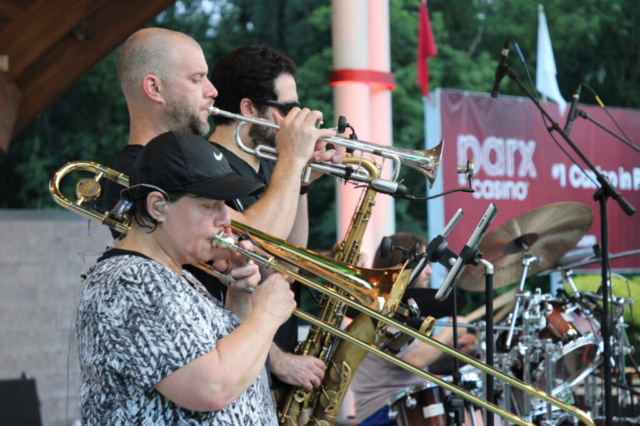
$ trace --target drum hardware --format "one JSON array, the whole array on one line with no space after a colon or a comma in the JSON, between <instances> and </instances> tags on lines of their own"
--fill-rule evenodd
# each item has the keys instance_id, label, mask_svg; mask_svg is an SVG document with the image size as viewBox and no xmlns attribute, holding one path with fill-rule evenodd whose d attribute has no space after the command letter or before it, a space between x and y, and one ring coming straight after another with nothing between
<instances>
[{"instance_id":1,"label":"drum hardware","mask_svg":"<svg viewBox=\"0 0 640 426\"><path fill-rule=\"evenodd\" d=\"M580 298L581 296L580 292L579 291L572 278L574 274L572 270L564 270L563 276L563 280L566 284L567 282L571 288L573 292L575 297Z\"/></svg>"},{"instance_id":2,"label":"drum hardware","mask_svg":"<svg viewBox=\"0 0 640 426\"><path fill-rule=\"evenodd\" d=\"M557 350L556 344L550 339L546 339L544 345L545 355L545 359L549 360L553 357ZM553 368L551 368L551 363L548 363L546 370L547 380L547 389L551 394L554 390L553 383ZM547 410L547 422L551 424L552 414L552 407L550 404L546 404ZM560 345L562 343L558 342Z\"/></svg>"},{"instance_id":3,"label":"drum hardware","mask_svg":"<svg viewBox=\"0 0 640 426\"><path fill-rule=\"evenodd\" d=\"M600 263L602 259L600 254L595 255L597 256L592 256L589 258L580 262L567 265L559 267L561 270L572 269L578 269L584 266ZM623 252L615 253L609 253L608 258L609 260L613 260L623 258L628 256L639 255L640 253L640 249L636 249Z\"/></svg>"},{"instance_id":4,"label":"drum hardware","mask_svg":"<svg viewBox=\"0 0 640 426\"><path fill-rule=\"evenodd\" d=\"M512 313L515 306L515 303L509 303L509 304L500 309L494 316L493 320L494 324L498 323L509 314ZM496 330L495 326L494 325L494 330Z\"/></svg>"},{"instance_id":5,"label":"drum hardware","mask_svg":"<svg viewBox=\"0 0 640 426\"><path fill-rule=\"evenodd\" d=\"M609 299L612 313L613 326L611 340L611 356L609 364L614 370L615 383L611 382L614 387L628 382L625 372L627 364L627 356L631 356L635 350L628 340L626 330L629 326L624 320L624 306L629 305L632 310L633 298L618 297L612 294ZM580 307L583 316L589 319L595 317L600 318L603 313L604 298L602 294L585 291L579 292L571 278L573 274L573 270L563 270L564 283L570 286L573 291L572 295L567 294L562 288L558 292L568 301ZM590 375L585 382L584 386L585 392L585 405L593 408L593 415L603 415L598 411L601 407L598 403L597 397L601 396L602 388L595 386L595 375ZM629 394L633 388L621 387L616 395L621 408L634 405L635 401ZM604 341L600 340L599 345L599 352L603 352ZM626 281L626 277L618 276L622 280ZM612 278L618 274L611 273Z\"/></svg>"},{"instance_id":6,"label":"drum hardware","mask_svg":"<svg viewBox=\"0 0 640 426\"><path fill-rule=\"evenodd\" d=\"M463 328L477 330L479 327L480 321L478 324L462 323L457 324L458 328ZM453 327L453 323L448 321L436 320L435 325L437 327ZM507 331L511 328L508 326L494 325L494 330L501 331ZM523 327L516 326L514 329L517 331L521 331Z\"/></svg>"},{"instance_id":7,"label":"drum hardware","mask_svg":"<svg viewBox=\"0 0 640 426\"><path fill-rule=\"evenodd\" d=\"M502 408L510 412L513 405L511 399L512 399L511 388L507 383L503 382L502 385L502 391L503 395L502 402L503 400ZM499 365L502 371L511 371L512 364L511 359L508 353L498 354L499 358L497 365Z\"/></svg>"},{"instance_id":8,"label":"drum hardware","mask_svg":"<svg viewBox=\"0 0 640 426\"><path fill-rule=\"evenodd\" d=\"M520 306L523 300L527 303L530 297L530 292L524 292L524 286L528 271L531 265L535 262L539 264L543 261L530 253L525 253L522 259L523 271L518 290L516 293L516 298L514 310L510 323L511 328L515 327L515 322L518 316ZM511 346L514 330L510 329L507 337L506 346Z\"/></svg>"}]
</instances>

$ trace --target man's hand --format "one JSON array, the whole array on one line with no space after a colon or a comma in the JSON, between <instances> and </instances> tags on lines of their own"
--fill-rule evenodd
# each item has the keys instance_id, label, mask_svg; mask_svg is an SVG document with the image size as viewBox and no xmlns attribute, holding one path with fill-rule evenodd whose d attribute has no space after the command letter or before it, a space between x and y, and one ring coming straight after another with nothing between
<instances>
[{"instance_id":1,"label":"man's hand","mask_svg":"<svg viewBox=\"0 0 640 426\"><path fill-rule=\"evenodd\" d=\"M273 343L270 353L270 366L271 370L279 379L288 384L295 386L301 387L307 392L321 385L325 372L325 365L320 359L310 356L300 355L296 355L284 352Z\"/></svg>"},{"instance_id":2,"label":"man's hand","mask_svg":"<svg viewBox=\"0 0 640 426\"><path fill-rule=\"evenodd\" d=\"M463 352L468 354L472 352L475 348L477 344L477 339L475 335L470 333L467 333L459 337L458 342L458 349Z\"/></svg>"},{"instance_id":3,"label":"man's hand","mask_svg":"<svg viewBox=\"0 0 640 426\"><path fill-rule=\"evenodd\" d=\"M342 156L334 149L326 150L327 142L318 140L315 147L314 151L309 161L309 164L318 163L331 162L335 164L340 164L342 160ZM309 183L314 181L323 175L323 173L313 170L310 176Z\"/></svg>"},{"instance_id":4,"label":"man's hand","mask_svg":"<svg viewBox=\"0 0 640 426\"><path fill-rule=\"evenodd\" d=\"M335 136L335 131L331 129L320 129L316 128L316 123L322 120L322 113L318 111L311 111L307 108L301 109L297 108L293 108L285 118L275 115L276 122L280 127L276 137L278 152L280 158L285 158L289 161L296 159L306 162L311 161L317 156L322 161L330 159L334 154L325 154L326 142L319 141L320 138L325 138Z\"/></svg>"}]
</instances>

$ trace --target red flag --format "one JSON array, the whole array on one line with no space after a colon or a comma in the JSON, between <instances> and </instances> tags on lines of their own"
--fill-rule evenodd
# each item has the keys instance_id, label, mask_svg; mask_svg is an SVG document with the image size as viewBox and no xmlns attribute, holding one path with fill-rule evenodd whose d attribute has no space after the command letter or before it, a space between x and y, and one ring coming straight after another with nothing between
<instances>
[{"instance_id":1,"label":"red flag","mask_svg":"<svg viewBox=\"0 0 640 426\"><path fill-rule=\"evenodd\" d=\"M437 55L437 50L430 23L426 4L426 0L421 0L419 15L418 44L417 71L417 83L422 89L422 93L424 96L428 96L429 86L429 77L427 59L428 57Z\"/></svg>"}]
</instances>

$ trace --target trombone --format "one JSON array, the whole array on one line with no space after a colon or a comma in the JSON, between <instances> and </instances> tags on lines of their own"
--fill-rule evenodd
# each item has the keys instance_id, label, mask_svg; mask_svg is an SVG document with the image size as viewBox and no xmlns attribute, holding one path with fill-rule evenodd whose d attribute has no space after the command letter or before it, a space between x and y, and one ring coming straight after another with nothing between
<instances>
[{"instance_id":1,"label":"trombone","mask_svg":"<svg viewBox=\"0 0 640 426\"><path fill-rule=\"evenodd\" d=\"M461 352L425 335L431 330L418 332L391 318L395 313L394 302L403 295L394 291L394 282L401 281L395 277L412 272L402 267L378 270L369 270L341 263L263 233L244 225L232 222L232 228L236 234L249 236L256 246L273 256L280 256L288 262L319 275L347 292L348 297L331 288L322 285L277 262L273 257L269 257L241 248L231 236L221 233L214 238L214 242L218 247L237 251L263 267L269 268L293 278L310 287L366 314L384 324L392 326L403 333L424 342L493 376L582 420L586 426L596 426L588 414ZM50 193L58 204L83 216L106 225L123 233L128 233L128 226L99 212L82 206L83 202L94 202L100 194L99 181L103 176L124 186L129 186L128 176L90 161L77 161L66 164L55 173L50 182ZM349 342L474 403L520 426L533 426L532 424L436 376L421 370L299 309L295 309L294 315L328 331ZM76 170L92 171L95 178L85 178L76 185L77 200L73 203L60 192L60 184L65 175ZM220 278L224 284L230 285L231 279L205 264L195 265Z\"/></svg>"},{"instance_id":2,"label":"trombone","mask_svg":"<svg viewBox=\"0 0 640 426\"><path fill-rule=\"evenodd\" d=\"M392 162L393 166L393 172L391 178L385 183L397 183L401 164L421 172L429 182L429 189L434 184L440 164L444 141L443 140L434 148L427 150L411 150L395 147L386 146L342 137L336 136L328 138L321 138L320 140L346 148L349 152L358 151L379 156ZM236 143L241 150L262 159L273 161L277 161L277 148L260 145L253 149L249 148L242 142L240 134L243 127L248 124L261 125L276 129L280 128L277 124L265 119L247 117L222 110L211 105L208 109L210 115L218 115L240 121L235 132ZM303 181L307 181L310 169L344 179L353 180L370 184L384 185L384 179L371 179L366 172L358 168L354 174L347 166L327 162L318 164L310 164L303 175Z\"/></svg>"}]
</instances>

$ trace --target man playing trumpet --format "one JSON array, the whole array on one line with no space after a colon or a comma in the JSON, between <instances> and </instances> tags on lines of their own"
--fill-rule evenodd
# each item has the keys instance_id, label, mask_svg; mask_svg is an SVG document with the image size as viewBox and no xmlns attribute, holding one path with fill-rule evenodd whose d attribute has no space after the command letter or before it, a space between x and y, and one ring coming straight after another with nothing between
<instances>
[{"instance_id":1,"label":"man playing trumpet","mask_svg":"<svg viewBox=\"0 0 640 426\"><path fill-rule=\"evenodd\" d=\"M302 163L292 164L282 157L282 151L288 149L275 129L253 124L243 127L241 135L243 144L252 149L260 145L279 148L279 161L275 164L244 152L236 145L235 131L240 121L214 114L216 129L209 139L225 156L236 173L248 179L268 185L266 194L245 197L230 205L237 209L244 209L244 220L249 220L253 227L303 247L308 245L308 208L307 193L311 185L301 184ZM306 109L300 111L296 83L297 70L293 61L282 52L267 46L255 45L239 48L221 58L213 68L211 79L219 91L215 105L222 110L250 118L261 118L283 125L303 114ZM281 328L276 335L270 361L271 370L275 375L272 387L278 389L284 387L282 382L301 387L308 391L320 384L324 376L325 364L317 358L309 356L297 356L292 354L297 342L298 317L292 316ZM313 162L332 161L339 164L340 158L334 150L314 152ZM274 193L291 206L298 206L292 210L269 202L265 199ZM293 172L286 181L281 180L283 174L278 172L281 167L294 167ZM316 125L313 121L321 117L315 114L309 114L306 119L308 125ZM297 282L292 286L299 304L301 288ZM311 180L321 176L314 172Z\"/></svg>"}]
</instances>

